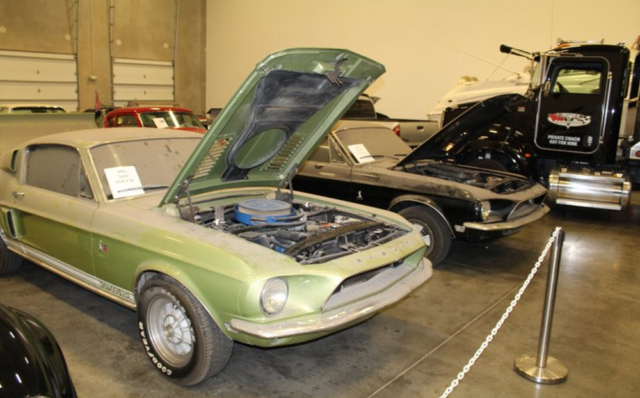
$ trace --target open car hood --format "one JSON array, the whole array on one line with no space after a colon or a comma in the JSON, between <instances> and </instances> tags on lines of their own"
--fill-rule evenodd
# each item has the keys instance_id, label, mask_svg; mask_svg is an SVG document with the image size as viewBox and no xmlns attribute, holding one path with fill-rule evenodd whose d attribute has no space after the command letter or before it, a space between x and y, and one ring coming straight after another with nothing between
<instances>
[{"instance_id":1,"label":"open car hood","mask_svg":"<svg viewBox=\"0 0 640 398\"><path fill-rule=\"evenodd\" d=\"M526 100L523 96L516 94L504 94L483 101L473 106L457 118L453 120L432 136L417 147L409 154L397 163L397 166L403 166L421 160L428 160L451 161L459 151L465 147L468 143L478 139L481 135L486 133L487 127L504 115L513 111L518 104Z\"/></svg>"},{"instance_id":2,"label":"open car hood","mask_svg":"<svg viewBox=\"0 0 640 398\"><path fill-rule=\"evenodd\" d=\"M224 188L252 186L282 186L284 181L292 177L298 168L327 134L330 129L362 92L385 71L382 65L365 57L343 49L310 49L301 48L286 50L272 54L258 64L212 125L167 192L160 205L177 202L182 198Z\"/></svg>"}]
</instances>

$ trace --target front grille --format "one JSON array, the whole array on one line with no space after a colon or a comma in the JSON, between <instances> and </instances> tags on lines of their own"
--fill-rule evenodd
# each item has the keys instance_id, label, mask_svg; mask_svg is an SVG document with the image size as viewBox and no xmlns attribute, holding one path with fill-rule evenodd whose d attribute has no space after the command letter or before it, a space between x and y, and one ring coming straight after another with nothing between
<instances>
[{"instance_id":1,"label":"front grille","mask_svg":"<svg viewBox=\"0 0 640 398\"><path fill-rule=\"evenodd\" d=\"M391 264L386 266L359 274L348 278L343 281L336 291L342 291L342 290L368 281L377 275L386 270L393 267L398 264Z\"/></svg>"},{"instance_id":2,"label":"front grille","mask_svg":"<svg viewBox=\"0 0 640 398\"><path fill-rule=\"evenodd\" d=\"M540 204L535 202L538 200L531 200L521 202L516 205L507 218L507 220L516 220L523 217L527 216L533 213L540 208Z\"/></svg>"},{"instance_id":3,"label":"front grille","mask_svg":"<svg viewBox=\"0 0 640 398\"><path fill-rule=\"evenodd\" d=\"M402 261L394 263L358 274L345 279L336 289L324 305L322 311L327 311L382 292L394 285L416 269L415 267Z\"/></svg>"}]
</instances>

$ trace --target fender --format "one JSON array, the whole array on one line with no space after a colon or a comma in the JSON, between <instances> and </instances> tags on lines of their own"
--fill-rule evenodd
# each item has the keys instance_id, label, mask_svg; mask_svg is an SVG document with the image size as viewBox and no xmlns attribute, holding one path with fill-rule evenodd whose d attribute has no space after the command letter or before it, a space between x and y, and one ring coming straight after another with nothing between
<instances>
[{"instance_id":1,"label":"fender","mask_svg":"<svg viewBox=\"0 0 640 398\"><path fill-rule=\"evenodd\" d=\"M178 267L165 261L147 261L140 264L137 270L136 269L133 290L137 308L139 292L146 281L155 275L163 274L171 277L188 289L202 305L223 333L227 334L228 332L219 314L212 310L216 307L210 303L205 299L203 294L196 286L191 275L186 272L184 267Z\"/></svg>"},{"instance_id":2,"label":"fender","mask_svg":"<svg viewBox=\"0 0 640 398\"><path fill-rule=\"evenodd\" d=\"M447 219L444 215L441 209L434 201L427 197L419 195L402 195L393 199L389 205L388 210L397 213L401 210L405 208L409 207L413 205L420 205L428 207L435 211L442 219L448 227L451 233L452 237L455 237L455 234L452 228Z\"/></svg>"}]
</instances>

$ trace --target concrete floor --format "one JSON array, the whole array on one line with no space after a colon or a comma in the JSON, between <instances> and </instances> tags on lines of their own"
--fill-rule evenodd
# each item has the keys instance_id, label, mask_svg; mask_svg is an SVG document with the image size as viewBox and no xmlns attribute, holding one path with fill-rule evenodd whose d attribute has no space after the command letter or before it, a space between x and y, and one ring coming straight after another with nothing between
<instances>
[{"instance_id":1,"label":"concrete floor","mask_svg":"<svg viewBox=\"0 0 640 398\"><path fill-rule=\"evenodd\" d=\"M444 263L436 268L432 279L398 305L353 328L305 345L267 350L236 344L234 354L227 368L220 374L196 387L184 388L164 380L146 358L136 332L136 317L134 313L86 291L29 263L13 275L0 278L0 302L23 309L38 317L53 331L63 349L80 397L296 397L374 397L378 398L439 397L481 344L499 319L533 266L554 227L561 226L566 231L550 354L568 366L569 378L565 384L541 386L526 380L513 371L513 361L521 354L536 354L547 272L546 265L534 279L521 301L490 345L451 397L563 397L638 397L640 386L640 269L640 192L635 191L634 205L627 211L619 213L577 208L555 209L545 218L515 235L488 244L454 242L451 254Z\"/></svg>"}]
</instances>

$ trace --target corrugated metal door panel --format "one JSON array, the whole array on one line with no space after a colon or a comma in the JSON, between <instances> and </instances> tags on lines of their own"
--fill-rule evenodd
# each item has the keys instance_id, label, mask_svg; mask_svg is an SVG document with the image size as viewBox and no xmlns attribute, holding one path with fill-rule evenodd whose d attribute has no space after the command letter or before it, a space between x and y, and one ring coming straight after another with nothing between
<instances>
[{"instance_id":1,"label":"corrugated metal door panel","mask_svg":"<svg viewBox=\"0 0 640 398\"><path fill-rule=\"evenodd\" d=\"M45 103L62 106L69 111L76 111L78 107L78 100L77 65L75 56L71 55L12 51L0 51L0 102L5 104L17 102L24 103Z\"/></svg>"},{"instance_id":2,"label":"corrugated metal door panel","mask_svg":"<svg viewBox=\"0 0 640 398\"><path fill-rule=\"evenodd\" d=\"M5 102L16 101L22 102L27 101L36 101L45 102L61 100L73 101L77 102L76 85L73 83L30 83L20 82L0 81L0 100Z\"/></svg>"},{"instance_id":3,"label":"corrugated metal door panel","mask_svg":"<svg viewBox=\"0 0 640 398\"><path fill-rule=\"evenodd\" d=\"M113 97L115 105L126 105L127 101L170 103L174 103L174 71L173 64L169 62L125 59L113 59Z\"/></svg>"},{"instance_id":4,"label":"corrugated metal door panel","mask_svg":"<svg viewBox=\"0 0 640 398\"><path fill-rule=\"evenodd\" d=\"M143 85L161 85L173 87L173 67L172 63L168 62L141 61L115 59L113 66L113 81L114 85L126 84Z\"/></svg>"},{"instance_id":5,"label":"corrugated metal door panel","mask_svg":"<svg viewBox=\"0 0 640 398\"><path fill-rule=\"evenodd\" d=\"M128 85L114 85L114 101L127 101L131 100L144 101L153 101L172 102L174 97L173 94L173 87L159 86Z\"/></svg>"}]
</instances>

